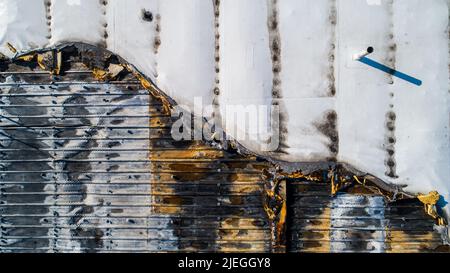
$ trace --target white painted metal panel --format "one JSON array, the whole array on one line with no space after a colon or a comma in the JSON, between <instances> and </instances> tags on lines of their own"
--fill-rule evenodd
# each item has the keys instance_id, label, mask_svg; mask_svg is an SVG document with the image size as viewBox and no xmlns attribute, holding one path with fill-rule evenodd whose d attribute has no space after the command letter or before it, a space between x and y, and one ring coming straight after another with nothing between
<instances>
[{"instance_id":1,"label":"white painted metal panel","mask_svg":"<svg viewBox=\"0 0 450 273\"><path fill-rule=\"evenodd\" d=\"M427 192L434 187L448 201L450 197L449 193L450 161L450 145L449 128L450 124L449 87L448 25L449 11L446 0L432 1L433 5L424 1L412 0L414 1L394 1L394 26L396 34L397 46L396 65L399 70L407 70L410 74L419 76L424 85L418 87L395 78L393 88L395 93L394 100L394 108L397 116L396 125L396 158L398 165L399 182L409 186L405 189L415 192Z\"/></svg>"},{"instance_id":2,"label":"white painted metal panel","mask_svg":"<svg viewBox=\"0 0 450 273\"><path fill-rule=\"evenodd\" d=\"M219 98L220 107L222 118L226 118L226 109L227 105L239 105L245 107L249 106L270 105L271 101L272 76L272 66L270 54L267 24L268 8L265 1L245 1L233 0L231 1L222 1L220 7L220 56L220 72L219 77L221 94ZM238 131L247 131L238 123L236 126L237 130L231 129L235 124L224 121L225 130L230 132L233 137L237 136ZM240 141L245 145L249 146L252 149L258 149L261 142L257 141ZM261 137L255 132L254 127L246 132L251 131L252 137L257 138ZM243 114L237 116L236 121L244 120L247 117ZM251 122L251 126L256 125Z\"/></svg>"},{"instance_id":3,"label":"white painted metal panel","mask_svg":"<svg viewBox=\"0 0 450 273\"><path fill-rule=\"evenodd\" d=\"M106 10L105 11L106 6L102 4L102 1L82 0L53 1L55 0L49 2L50 16L48 20L51 24L51 44L54 45L65 42L73 42L73 41L89 43L90 44L97 45L105 41L105 27L106 20L105 16ZM29 3L28 5L33 5Z\"/></svg>"},{"instance_id":4,"label":"white painted metal panel","mask_svg":"<svg viewBox=\"0 0 450 273\"><path fill-rule=\"evenodd\" d=\"M6 44L9 43L19 50L30 50L44 47L47 45L49 32L46 23L46 14L44 5L44 1L35 1L31 6L30 1L24 0L5 0L0 2L0 53L1 53L7 56L12 56L15 54L9 50Z\"/></svg>"},{"instance_id":5,"label":"white painted metal panel","mask_svg":"<svg viewBox=\"0 0 450 273\"><path fill-rule=\"evenodd\" d=\"M108 37L106 41L109 50L117 54L135 66L140 71L153 79L156 75L156 60L154 46L156 37L157 29L155 21L157 21L158 8L157 1L152 1L130 0L125 1L119 0L109 0L106 7L107 29ZM143 15L144 12L148 12L153 21L145 21ZM133 31L130 31L130 26L132 26ZM125 24L122 22L128 22Z\"/></svg>"},{"instance_id":6,"label":"white painted metal panel","mask_svg":"<svg viewBox=\"0 0 450 273\"><path fill-rule=\"evenodd\" d=\"M338 8L339 17L338 22L339 58L337 101L339 136L339 152L338 159L356 166L363 171L374 173L384 179L386 170L385 161L386 156L385 141L385 117L389 109L390 100L389 89L389 75L375 70L359 62L352 60L352 55L366 49L370 46L374 47L375 51L370 57L376 60L384 61L386 57L390 31L389 26L389 1L381 1L380 5L372 6L363 1L356 0L339 1Z\"/></svg>"},{"instance_id":7,"label":"white painted metal panel","mask_svg":"<svg viewBox=\"0 0 450 273\"><path fill-rule=\"evenodd\" d=\"M326 161L335 155L329 148L331 141L317 129L317 124L322 122L328 112L335 110L334 101L335 85L334 81L335 75L334 69L336 44L335 35L336 13L336 1L325 0L317 1L305 1L283 0L278 3L281 50L281 100L284 106L281 110L287 114L286 126L287 130L286 149L287 155L282 156L283 160L294 161Z\"/></svg>"},{"instance_id":8,"label":"white painted metal panel","mask_svg":"<svg viewBox=\"0 0 450 273\"><path fill-rule=\"evenodd\" d=\"M176 99L177 103L184 104L192 108L193 104L193 98L200 97L205 104L211 104L213 94L214 78L214 22L213 1L193 0L186 1L168 0L159 1L160 8L159 15L161 16L160 23L160 36L161 44L157 54L157 62L156 67L157 73L156 84L170 96Z\"/></svg>"}]
</instances>

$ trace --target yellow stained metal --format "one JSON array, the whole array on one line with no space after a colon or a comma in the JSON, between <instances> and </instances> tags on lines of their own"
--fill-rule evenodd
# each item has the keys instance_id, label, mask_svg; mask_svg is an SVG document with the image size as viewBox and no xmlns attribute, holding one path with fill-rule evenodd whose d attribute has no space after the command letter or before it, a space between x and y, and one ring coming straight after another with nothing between
<instances>
[{"instance_id":1,"label":"yellow stained metal","mask_svg":"<svg viewBox=\"0 0 450 273\"><path fill-rule=\"evenodd\" d=\"M18 57L19 60L29 62L33 60L36 56L36 54L27 54L29 55L25 55Z\"/></svg>"},{"instance_id":2,"label":"yellow stained metal","mask_svg":"<svg viewBox=\"0 0 450 273\"><path fill-rule=\"evenodd\" d=\"M13 53L17 53L17 50L11 43L7 42L6 44L9 50Z\"/></svg>"},{"instance_id":3,"label":"yellow stained metal","mask_svg":"<svg viewBox=\"0 0 450 273\"><path fill-rule=\"evenodd\" d=\"M38 54L37 57L37 62L40 68L44 70L46 70L47 69L44 63L44 55L40 54Z\"/></svg>"},{"instance_id":4,"label":"yellow stained metal","mask_svg":"<svg viewBox=\"0 0 450 273\"><path fill-rule=\"evenodd\" d=\"M436 205L440 198L440 194L436 191L432 191L427 194L418 194L417 197L424 205L425 210L427 214L436 219L438 225L446 225L446 222L444 218L439 215L436 209Z\"/></svg>"},{"instance_id":5,"label":"yellow stained metal","mask_svg":"<svg viewBox=\"0 0 450 273\"><path fill-rule=\"evenodd\" d=\"M309 223L305 223L305 226L302 228L306 236L301 236L300 238L303 243L303 248L302 252L328 253L331 251L330 239L330 229L331 223L330 219L331 215L331 207L324 207L322 213L318 218L324 219L322 220L312 221ZM311 234L314 234L314 238L311 238Z\"/></svg>"},{"instance_id":6,"label":"yellow stained metal","mask_svg":"<svg viewBox=\"0 0 450 273\"><path fill-rule=\"evenodd\" d=\"M186 141L182 144L178 144L175 140L171 139L169 131L165 131L154 141L150 142L149 158L151 162L150 167L152 173L151 180L152 211L156 214L177 217L191 217L197 219L204 217L211 219L208 223L209 229L202 232L198 236L213 236L217 251L228 252L240 252L244 251L259 252L267 251L271 236L264 219L247 215L248 207L259 206L262 212L263 179L262 170L268 167L267 162L258 162L254 156L245 156L215 148L203 141ZM165 110L159 115L154 117L150 116L148 123L151 128L170 128L174 122L170 117L170 104L164 97L157 94L157 90L144 78L138 74L134 74L144 88L150 91L150 96L155 100L161 102ZM205 245L195 240L191 241L181 236L184 241L183 250L188 251L200 251ZM249 198L262 199L255 204L251 203ZM223 215L222 210L231 211ZM205 204L198 200L208 200ZM182 226L174 229L184 230Z\"/></svg>"},{"instance_id":7,"label":"yellow stained metal","mask_svg":"<svg viewBox=\"0 0 450 273\"><path fill-rule=\"evenodd\" d=\"M119 73L124 69L124 66L122 65L114 64L110 64L107 70L105 70L98 68L93 68L92 72L94 77L95 78L100 81L112 80L112 79L116 78Z\"/></svg>"},{"instance_id":8,"label":"yellow stained metal","mask_svg":"<svg viewBox=\"0 0 450 273\"><path fill-rule=\"evenodd\" d=\"M52 74L59 75L61 71L62 57L62 53L61 51L57 51L55 55L56 55L56 59L55 66L52 71Z\"/></svg>"},{"instance_id":9,"label":"yellow stained metal","mask_svg":"<svg viewBox=\"0 0 450 273\"><path fill-rule=\"evenodd\" d=\"M442 240L439 234L435 232L416 232L412 231L408 232L401 230L391 230L387 229L386 234L386 252L393 253L407 253L432 252L438 247L442 246Z\"/></svg>"}]
</instances>

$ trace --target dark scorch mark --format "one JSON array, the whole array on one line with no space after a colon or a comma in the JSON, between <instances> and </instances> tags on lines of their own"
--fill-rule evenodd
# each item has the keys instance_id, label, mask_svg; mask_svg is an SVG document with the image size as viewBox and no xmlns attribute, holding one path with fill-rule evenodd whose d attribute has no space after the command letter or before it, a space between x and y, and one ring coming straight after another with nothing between
<instances>
[{"instance_id":1,"label":"dark scorch mark","mask_svg":"<svg viewBox=\"0 0 450 273\"><path fill-rule=\"evenodd\" d=\"M26 202L42 204L46 202L46 186L52 178L49 174L41 171L44 170L51 171L53 167L44 160L52 156L47 152L39 149L48 147L44 140L38 139L44 136L38 131L26 128L24 129L8 129L4 127L0 129L0 136L9 138L9 140L0 142L1 153L0 151L0 171L0 186L1 190L0 199L0 215L17 214L27 214L28 206L5 206L8 204L19 203L26 204ZM44 216L40 216L32 219L15 218L9 219L7 223L1 222L1 231L2 240L0 243L0 251L7 248L22 247L36 248L37 247L46 247L46 240L26 240L9 239L6 237L23 234L27 236L33 236L33 231L23 225L32 221L36 225L49 220ZM46 115L46 111L40 107L37 102L21 97L10 97L8 103L10 106L28 104L30 107L9 107L3 109L5 115L18 116L18 123L25 125L30 118L22 118L21 115L35 116L39 123L48 123L48 117L38 117L42 115ZM16 190L19 195L3 195L4 191L11 182L18 186ZM24 94L27 92L19 85L13 87L4 93L10 94ZM25 181L33 181L32 190L35 194L27 196L25 202L20 194L26 194L27 186L29 187ZM33 207L35 214L48 215L49 211L49 206L43 206L39 207ZM45 226L41 229L44 236L54 229L50 226ZM21 160L36 160L33 164L26 164ZM26 172L20 172L26 166ZM30 149L30 147L35 147L35 149ZM11 149L14 151L7 151Z\"/></svg>"},{"instance_id":2,"label":"dark scorch mark","mask_svg":"<svg viewBox=\"0 0 450 273\"><path fill-rule=\"evenodd\" d=\"M336 0L330 0L329 22L331 26L331 35L330 39L331 41L328 56L328 62L329 64L327 76L328 84L328 88L329 96L335 96L336 92L335 73L335 66L336 44L336 33L337 17L337 13Z\"/></svg>"},{"instance_id":3,"label":"dark scorch mark","mask_svg":"<svg viewBox=\"0 0 450 273\"><path fill-rule=\"evenodd\" d=\"M396 140L395 135L396 123L396 115L393 111L389 111L386 115L386 141L385 145L386 153L386 158L385 162L386 168L387 169L385 174L389 177L393 178L397 178L398 176L396 173L395 149L395 144Z\"/></svg>"},{"instance_id":4,"label":"dark scorch mark","mask_svg":"<svg viewBox=\"0 0 450 273\"><path fill-rule=\"evenodd\" d=\"M59 168L67 172L62 174L61 180L79 185L81 195L75 196L74 203L83 203L80 205L69 206L69 210L75 214L68 218L69 224L76 225L79 227L70 230L71 236L80 243L81 247L86 249L90 252L94 252L98 248L103 248L103 243L102 239L104 232L99 228L95 227L83 227L79 226L82 220L90 221L85 217L94 211L93 207L85 204L86 200L88 196L86 183L92 182L90 177L84 174L91 172L93 168L90 163L82 163L75 161L69 161L74 159L81 160L88 160L92 151L91 149L99 146L96 140L90 137L94 137L99 131L92 127L88 138L79 144L80 151L68 152L64 155L63 159L57 162ZM84 105L88 104L86 98L80 94L76 94L66 99L62 104L63 106L67 104L80 104L78 108L70 107L63 107L63 115L77 115L81 116L78 121L82 125L93 126L91 119L82 117L88 115L89 111ZM90 236L95 238L95 240L83 240L76 237ZM68 145L70 141L65 140L63 143L64 146ZM72 137L76 137L75 131L71 131ZM58 191L57 185L55 185L55 191ZM64 191L64 187L59 190Z\"/></svg>"},{"instance_id":5,"label":"dark scorch mark","mask_svg":"<svg viewBox=\"0 0 450 273\"><path fill-rule=\"evenodd\" d=\"M44 3L45 7L45 11L47 30L48 33L46 37L49 41L52 37L52 24L51 9L52 5L51 0L46 0Z\"/></svg>"},{"instance_id":6,"label":"dark scorch mark","mask_svg":"<svg viewBox=\"0 0 450 273\"><path fill-rule=\"evenodd\" d=\"M160 46L161 44L161 39L160 35L161 29L161 15L159 14L158 13L155 17L156 21L155 22L155 31L154 46L153 44L154 49L154 53L157 54Z\"/></svg>"},{"instance_id":7,"label":"dark scorch mark","mask_svg":"<svg viewBox=\"0 0 450 273\"><path fill-rule=\"evenodd\" d=\"M388 48L387 49L386 64L394 70L396 69L396 58L397 44L395 43L394 26L394 15L393 0L388 1L388 5L389 27L389 31L387 39ZM389 84L393 84L394 83L393 76L388 74Z\"/></svg>"},{"instance_id":8,"label":"dark scorch mark","mask_svg":"<svg viewBox=\"0 0 450 273\"><path fill-rule=\"evenodd\" d=\"M100 3L102 7L102 13L104 20L103 25L102 23L103 31L103 38L101 44L104 48L108 48L107 47L108 31L107 30L108 24L106 20L106 14L108 1L106 0L100 0Z\"/></svg>"},{"instance_id":9,"label":"dark scorch mark","mask_svg":"<svg viewBox=\"0 0 450 273\"><path fill-rule=\"evenodd\" d=\"M155 17L155 33L153 43L153 51L155 55L157 55L159 51L159 48L161 44L161 34L160 36L161 30L161 16L158 12ZM158 78L159 74L158 73L158 64L156 56L155 57L155 61L154 65L155 69L154 76L156 78Z\"/></svg>"},{"instance_id":10,"label":"dark scorch mark","mask_svg":"<svg viewBox=\"0 0 450 273\"><path fill-rule=\"evenodd\" d=\"M319 132L326 136L329 140L327 146L331 155L330 161L336 161L336 157L338 153L339 149L339 138L337 126L337 114L334 110L330 110L325 113L321 121L314 123Z\"/></svg>"},{"instance_id":11,"label":"dark scorch mark","mask_svg":"<svg viewBox=\"0 0 450 273\"><path fill-rule=\"evenodd\" d=\"M151 11L148 11L144 9L142 9L142 20L149 22L152 22L153 20L153 15Z\"/></svg>"},{"instance_id":12,"label":"dark scorch mark","mask_svg":"<svg viewBox=\"0 0 450 273\"><path fill-rule=\"evenodd\" d=\"M215 70L215 78L213 90L213 99L212 104L214 108L213 110L212 117L214 120L214 124L220 124L221 120L219 103L220 87L219 88L220 78L219 74L220 72L220 29L219 31L220 23L219 19L220 13L220 0L213 0L214 14L214 36L215 40L214 44L215 48L214 50Z\"/></svg>"},{"instance_id":13,"label":"dark scorch mark","mask_svg":"<svg viewBox=\"0 0 450 273\"><path fill-rule=\"evenodd\" d=\"M386 176L393 178L397 178L398 176L396 173L395 148L395 144L396 140L395 135L396 119L396 115L393 111L394 106L393 101L394 97L394 93L392 90L389 95L389 98L391 102L389 106L391 110L386 113L386 135L385 140L386 160L385 158L386 173L385 171ZM394 26L394 6L393 0L389 0L388 5L389 23L388 44L386 60L387 65L391 67L394 71L396 67L396 58L397 44L395 43ZM394 80L392 75L388 74L389 84L393 84Z\"/></svg>"},{"instance_id":14,"label":"dark scorch mark","mask_svg":"<svg viewBox=\"0 0 450 273\"><path fill-rule=\"evenodd\" d=\"M274 122L272 130L278 130L279 140L279 145L275 152L278 153L286 153L285 149L290 147L286 144L288 131L287 126L287 114L283 111L284 107L282 100L281 75L280 74L282 69L281 58L281 38L279 28L279 13L277 5L279 1L275 0L268 0L268 15L267 24L269 36L269 45L271 54L272 70L273 79L272 86L272 106L278 107L279 113L279 118L278 123Z\"/></svg>"}]
</instances>

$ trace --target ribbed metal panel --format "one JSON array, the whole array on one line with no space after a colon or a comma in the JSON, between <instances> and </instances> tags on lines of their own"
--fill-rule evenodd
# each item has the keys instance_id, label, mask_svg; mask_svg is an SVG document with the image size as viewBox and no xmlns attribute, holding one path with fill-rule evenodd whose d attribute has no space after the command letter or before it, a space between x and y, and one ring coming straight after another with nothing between
<instances>
[{"instance_id":1,"label":"ribbed metal panel","mask_svg":"<svg viewBox=\"0 0 450 273\"><path fill-rule=\"evenodd\" d=\"M255 157L239 155L236 151L220 150L200 141L174 141L170 134L171 121L169 117L151 117L151 123L160 124L161 128L156 138L150 137L151 181L152 214L168 218L166 229L171 230L172 235L165 240L174 240L174 247L170 250L185 251L265 252L271 249L271 232L268 220L262 205L264 184L261 169L270 167L268 163L259 161Z\"/></svg>"},{"instance_id":2,"label":"ribbed metal panel","mask_svg":"<svg viewBox=\"0 0 450 273\"><path fill-rule=\"evenodd\" d=\"M119 80L107 83L95 81L92 72L77 61L67 63L71 68L62 76L52 77L34 66L10 64L1 73L0 157L1 161L0 185L1 189L0 208L0 252L94 252L123 251L129 252L202 251L268 251L270 247L270 231L262 205L262 193L263 185L260 170L266 163L231 152L222 151L199 141L175 141L170 137L171 116L162 112L162 103L149 94L131 74Z\"/></svg>"},{"instance_id":3,"label":"ribbed metal panel","mask_svg":"<svg viewBox=\"0 0 450 273\"><path fill-rule=\"evenodd\" d=\"M439 233L434 230L435 221L426 214L421 203L417 199L399 201L387 204L382 196L364 193L339 193L334 197L330 197L330 185L326 183L306 182L291 182L288 191L290 192L289 207L290 224L288 228L288 250L296 252L432 252L449 251L444 245Z\"/></svg>"}]
</instances>

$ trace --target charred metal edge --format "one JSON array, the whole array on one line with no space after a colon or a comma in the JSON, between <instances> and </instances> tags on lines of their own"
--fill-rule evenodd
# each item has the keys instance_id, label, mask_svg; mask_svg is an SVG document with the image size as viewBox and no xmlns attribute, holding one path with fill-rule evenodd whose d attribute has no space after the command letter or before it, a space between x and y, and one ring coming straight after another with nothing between
<instances>
[{"instance_id":1,"label":"charred metal edge","mask_svg":"<svg viewBox=\"0 0 450 273\"><path fill-rule=\"evenodd\" d=\"M50 51L61 51L68 47L74 47L81 51L90 51L94 53L93 58L95 58L94 62L90 65L95 65L100 64L105 62L104 58L105 56L112 57L116 57L119 63L128 67L134 72L147 81L152 84L153 91L156 91L158 95L164 98L173 106L178 105L175 100L168 96L160 89L157 86L153 81L133 65L128 62L123 58L117 54L110 51L102 46L96 45L92 45L87 43L81 42L64 42L55 46L38 49L30 50L32 51L21 52L12 58L3 62L10 63L19 59L20 57L32 54L41 54ZM101 69L105 69L108 67L96 67Z\"/></svg>"},{"instance_id":2,"label":"charred metal edge","mask_svg":"<svg viewBox=\"0 0 450 273\"><path fill-rule=\"evenodd\" d=\"M154 74L155 80L157 80L159 75L158 70L159 63L158 62L158 57L159 49L161 45L161 16L159 12L158 12L155 17L155 36L153 40L153 52L155 56L155 60L154 64L155 66L155 70ZM142 73L139 74L143 75Z\"/></svg>"}]
</instances>

